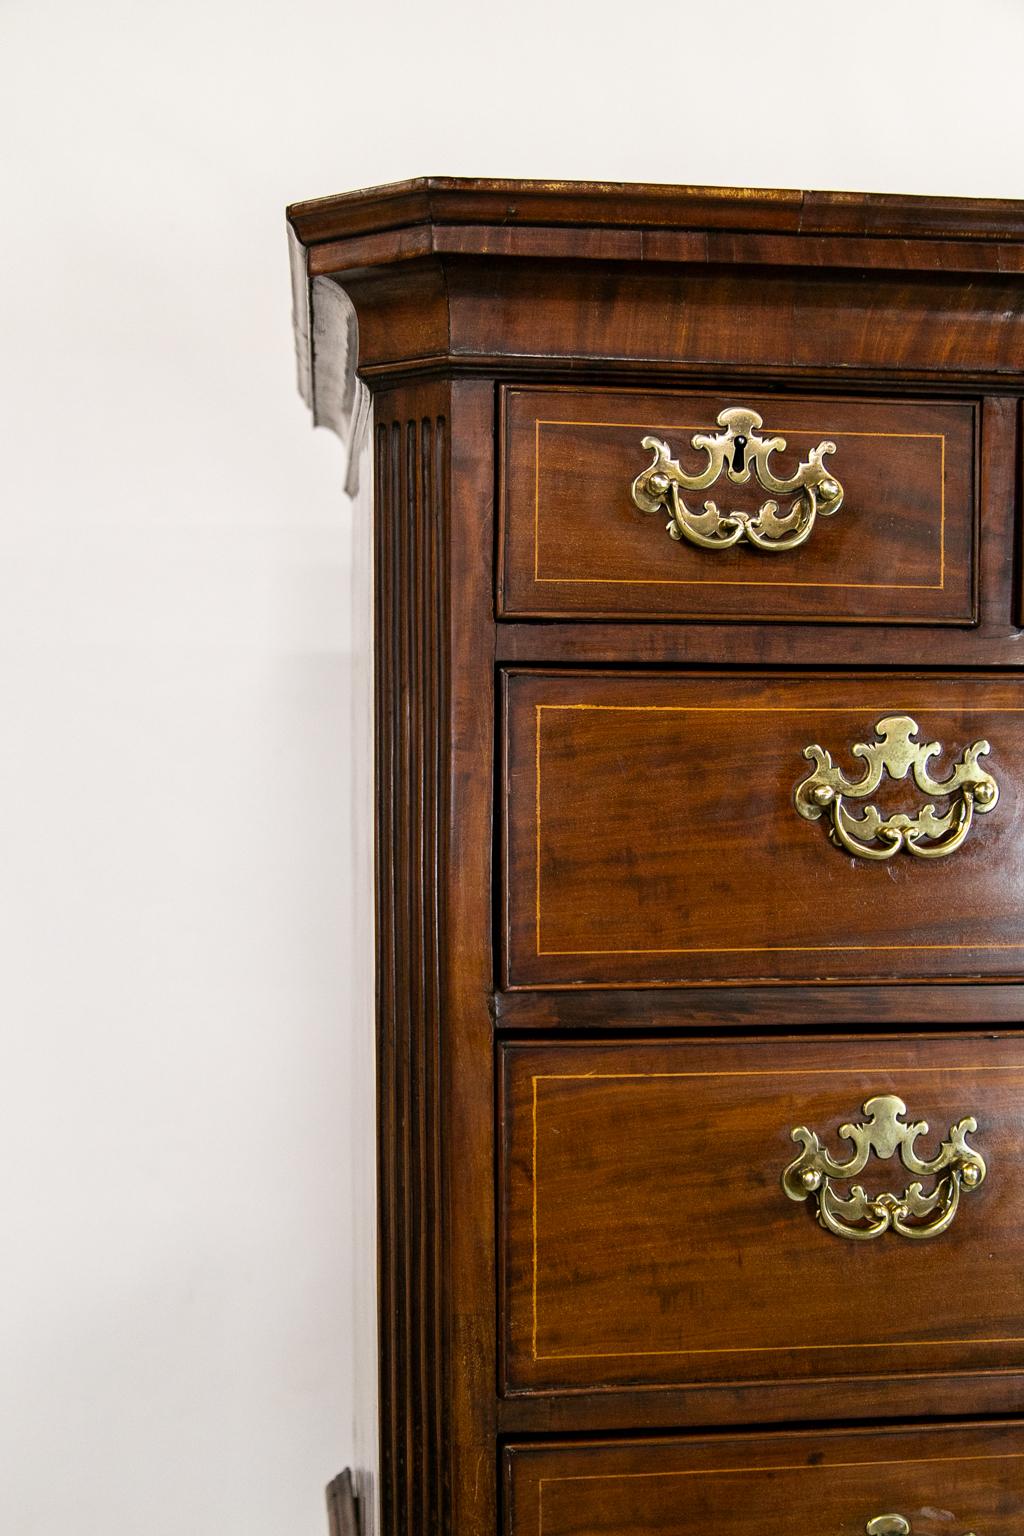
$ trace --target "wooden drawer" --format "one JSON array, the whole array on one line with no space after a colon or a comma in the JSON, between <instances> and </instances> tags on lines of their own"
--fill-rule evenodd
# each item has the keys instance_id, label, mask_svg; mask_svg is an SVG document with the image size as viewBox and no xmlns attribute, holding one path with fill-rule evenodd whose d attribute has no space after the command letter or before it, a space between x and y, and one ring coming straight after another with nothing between
<instances>
[{"instance_id":1,"label":"wooden drawer","mask_svg":"<svg viewBox=\"0 0 1024 1536\"><path fill-rule=\"evenodd\" d=\"M1014 1422L927 1428L897 1426L883 1431L811 1432L564 1444L517 1445L505 1451L506 1536L709 1536L887 1536L1020 1536L1024 1503L1024 1427Z\"/></svg>"},{"instance_id":2,"label":"wooden drawer","mask_svg":"<svg viewBox=\"0 0 1024 1536\"><path fill-rule=\"evenodd\" d=\"M974 621L977 407L972 403L858 400L760 395L621 392L509 388L504 392L499 607L502 616L633 617L968 624ZM645 512L632 501L632 482L654 462L644 437L661 440L686 474L698 473L708 465L709 455L690 444L694 434L725 435L722 476L711 488L682 492L684 507L701 517L709 497L723 514L738 511L753 515L771 494L784 515L794 503L759 484L750 445L782 435L787 446L767 458L767 473L784 482L824 440L836 447L823 463L843 488L843 502L833 516L817 516L805 542L794 548L759 548L745 537L729 547L709 548L667 534L668 506ZM738 418L716 425L721 411L752 409L764 423L750 429ZM728 476L729 465L749 477L739 483ZM787 545L804 526L800 521L780 542Z\"/></svg>"},{"instance_id":3,"label":"wooden drawer","mask_svg":"<svg viewBox=\"0 0 1024 1536\"><path fill-rule=\"evenodd\" d=\"M672 985L747 982L1020 977L1024 972L1024 847L1018 811L1024 772L1024 690L1015 677L929 675L745 676L610 673L511 673L506 680L505 980L509 987ZM885 860L850 853L830 840L829 828L856 826L874 803L880 816L918 816L929 803L970 826L961 847L943 857L913 857L906 849ZM899 774L920 742L941 744L924 771L943 784L985 739L992 751L976 759L998 783L998 800L984 808L969 785L941 798ZM831 753L836 767L860 786L875 763L882 782L867 798L843 794L814 821L798 813L798 789L817 782L805 751L814 744ZM883 853L890 844L863 836L850 844ZM949 844L948 838L919 843L926 852Z\"/></svg>"},{"instance_id":4,"label":"wooden drawer","mask_svg":"<svg viewBox=\"0 0 1024 1536\"><path fill-rule=\"evenodd\" d=\"M1024 1036L938 1038L507 1044L501 1049L501 1110L504 1390L511 1395L836 1382L834 1417L844 1416L842 1379L896 1387L920 1377L1022 1369L1024 1358ZM859 1184L872 1202L891 1194L897 1203L916 1182L934 1208L901 1217L889 1201L865 1217L846 1204ZM816 1153L803 1150L813 1134L834 1163L815 1193L803 1181ZM927 1174L914 1170L913 1159L942 1165ZM964 1173L978 1154L986 1172ZM928 1122L916 1138L903 1128ZM951 1382L950 1406L964 1388Z\"/></svg>"}]
</instances>

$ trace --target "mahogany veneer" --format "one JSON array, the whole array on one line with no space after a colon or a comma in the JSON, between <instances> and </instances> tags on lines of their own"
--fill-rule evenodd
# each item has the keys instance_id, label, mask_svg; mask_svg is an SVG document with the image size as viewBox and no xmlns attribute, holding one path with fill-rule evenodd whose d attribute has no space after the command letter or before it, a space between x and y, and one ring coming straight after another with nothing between
<instances>
[{"instance_id":1,"label":"mahogany veneer","mask_svg":"<svg viewBox=\"0 0 1024 1536\"><path fill-rule=\"evenodd\" d=\"M727 981L1003 977L1024 975L1024 858L1018 785L1024 784L1024 691L1015 677L980 675L727 676L625 673L513 673L505 679L507 982L510 987L703 984ZM991 769L1006 786L996 807L956 856L933 863L903 858L883 869L835 850L822 823L810 824L794 812L794 791L810 770L803 750L816 741L834 749L854 778L862 772L849 744L872 740L877 721L898 712L912 714L925 738L950 743L953 757L979 739L992 738ZM913 809L921 791L896 782L872 797L885 810Z\"/></svg>"},{"instance_id":2,"label":"mahogany veneer","mask_svg":"<svg viewBox=\"0 0 1024 1536\"><path fill-rule=\"evenodd\" d=\"M314 415L358 448L369 433L373 474L377 878L376 1189L378 1251L354 1256L376 1270L380 1411L366 1398L367 1454L354 1473L365 1536L590 1536L760 1536L768 1528L862 1536L876 1516L900 1516L912 1536L1010 1536L1024 1530L1024 1305L1020 1167L1024 1149L1024 896L1021 481L1024 332L1024 205L998 202L436 178L298 205L289 211L300 385ZM630 483L651 461L641 437L661 436L691 473L700 460L689 439L731 406L757 410L788 471L827 438L846 499L798 550L699 549L632 504ZM913 714L940 778L981 738L1000 797L948 859L853 857L794 809L808 744L820 742L851 775L880 718ZM989 1169L937 1236L845 1239L815 1222L816 1198L789 1200L780 1181L803 1122L837 1155L875 1097L904 1102L929 1158L965 1117ZM883 1135L860 1178L871 1201L913 1177ZM923 796L899 773L877 789L881 815L917 814ZM760 495L736 482L723 505L753 515ZM914 1198L940 1200L938 1174Z\"/></svg>"},{"instance_id":3,"label":"mahogany veneer","mask_svg":"<svg viewBox=\"0 0 1024 1536\"><path fill-rule=\"evenodd\" d=\"M505 1380L509 1392L687 1389L718 1383L813 1381L841 1377L908 1379L939 1371L960 1377L987 1368L1024 1367L1024 1191L1004 1174L1024 1161L1024 1037L933 1036L898 1040L658 1042L506 1045L502 1051ZM879 1093L902 1096L909 1121L928 1120L921 1148L931 1156L969 1105L979 1114L978 1146L994 1174L963 1200L949 1232L928 1241L874 1241L854 1248L817 1225L812 1207L786 1198L780 1176L797 1155L790 1131L806 1123L838 1152L838 1126L863 1119L861 1105ZM902 1190L910 1176L881 1164L868 1183Z\"/></svg>"},{"instance_id":4,"label":"mahogany veneer","mask_svg":"<svg viewBox=\"0 0 1024 1536\"><path fill-rule=\"evenodd\" d=\"M951 1430L893 1427L884 1434L853 1433L779 1434L766 1438L729 1436L707 1441L696 1438L610 1444L529 1444L506 1452L506 1530L510 1536L590 1536L597 1531L633 1536L757 1536L771 1530L863 1536L868 1519L895 1512L912 1522L913 1536L958 1536L975 1526L980 1536L1018 1536L1024 1489L1024 1432L1018 1424L964 1425Z\"/></svg>"},{"instance_id":5,"label":"mahogany veneer","mask_svg":"<svg viewBox=\"0 0 1024 1536\"><path fill-rule=\"evenodd\" d=\"M652 457L640 444L647 434L666 440L686 465L701 468L701 456L689 448L692 434L712 427L733 396L683 393L651 395L618 391L509 389L504 392L500 609L502 616L803 619L811 621L972 623L975 619L973 550L976 509L975 442L979 415L976 404L767 397L744 392L743 401L764 417L764 436L784 435L789 452L776 455L783 473L824 440L834 440L838 452L828 460L845 487L844 506L804 547L758 559L742 544L715 555L687 544L667 544L664 516L643 514L630 502L630 484ZM757 496L729 487L729 505L756 506ZM1003 519L1008 539L1013 536L1009 506Z\"/></svg>"}]
</instances>

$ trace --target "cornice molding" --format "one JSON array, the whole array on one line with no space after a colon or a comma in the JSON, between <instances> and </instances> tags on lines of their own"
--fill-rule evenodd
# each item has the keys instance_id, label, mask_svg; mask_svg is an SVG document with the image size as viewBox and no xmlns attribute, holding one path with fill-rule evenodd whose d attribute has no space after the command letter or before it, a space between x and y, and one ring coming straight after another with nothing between
<instances>
[{"instance_id":1,"label":"cornice molding","mask_svg":"<svg viewBox=\"0 0 1024 1536\"><path fill-rule=\"evenodd\" d=\"M357 454L369 409L367 389L407 376L514 368L523 371L604 369L621 375L642 365L645 376L742 368L760 376L811 369L832 356L817 338L822 315L899 314L920 305L949 315L963 355L935 346L887 346L884 326L873 325L844 342L844 370L851 382L887 376L897 369L909 379L1016 380L1024 337L1024 202L825 192L439 178L425 178L293 205L288 211L300 389L318 424L330 426ZM772 351L772 318L794 303L797 287L808 296L807 356ZM687 328L687 315L701 310L734 316L734 337L708 354L702 338ZM502 357L492 357L495 309L504 314ZM633 317L626 332L616 325L616 306ZM651 302L639 303L638 273Z\"/></svg>"},{"instance_id":2,"label":"cornice molding","mask_svg":"<svg viewBox=\"0 0 1024 1536\"><path fill-rule=\"evenodd\" d=\"M288 219L299 240L306 246L419 225L438 224L498 225L508 227L594 224L601 227L646 230L694 229L1007 242L1024 242L1024 202L1006 199L974 199L886 194L637 184L427 177L297 203L288 208Z\"/></svg>"}]
</instances>

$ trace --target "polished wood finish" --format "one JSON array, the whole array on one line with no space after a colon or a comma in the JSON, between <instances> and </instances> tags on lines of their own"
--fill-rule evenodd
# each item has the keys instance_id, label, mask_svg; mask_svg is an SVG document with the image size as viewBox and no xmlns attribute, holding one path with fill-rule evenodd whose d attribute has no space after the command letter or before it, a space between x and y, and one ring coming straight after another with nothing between
<instances>
[{"instance_id":1,"label":"polished wood finish","mask_svg":"<svg viewBox=\"0 0 1024 1536\"><path fill-rule=\"evenodd\" d=\"M620 1444L530 1444L511 1448L505 1456L506 1536L590 1536L596 1531L635 1536L761 1536L774 1529L792 1536L863 1536L869 1519L897 1512L910 1522L913 1536L1017 1536L1024 1499L1024 1430L1015 1423L965 1424L942 1430L899 1425L884 1432L810 1433L630 1441Z\"/></svg>"},{"instance_id":2,"label":"polished wood finish","mask_svg":"<svg viewBox=\"0 0 1024 1536\"><path fill-rule=\"evenodd\" d=\"M780 1029L855 1027L859 1031L878 1031L897 1026L932 1025L946 1016L966 1026L1000 1025L1024 1021L1024 984L949 983L885 985L857 984L802 985L797 988L776 985L714 986L649 989L627 988L524 990L498 993L494 1001L495 1022L500 1031L569 1031L605 1034L668 1031L678 1034L697 1030Z\"/></svg>"},{"instance_id":3,"label":"polished wood finish","mask_svg":"<svg viewBox=\"0 0 1024 1536\"><path fill-rule=\"evenodd\" d=\"M799 1423L860 1423L875 1426L900 1414L899 1403L912 1391L915 1418L942 1420L969 1405L972 1415L1024 1414L1024 1371L988 1371L916 1376L897 1391L892 1379L860 1378L840 1374L817 1381L775 1381L632 1390L627 1393L599 1388L557 1393L511 1392L498 1403L497 1424L502 1438L546 1434L577 1435L585 1433L620 1435L641 1429L656 1432L687 1429L759 1427L766 1434Z\"/></svg>"},{"instance_id":4,"label":"polished wood finish","mask_svg":"<svg viewBox=\"0 0 1024 1536\"><path fill-rule=\"evenodd\" d=\"M927 385L947 395L954 389L1013 389L1024 343L1024 307L1019 276L1004 275L966 280L913 267L912 259L900 271L882 265L868 280L838 263L837 252L819 250L822 265L812 272L759 268L756 284L750 284L749 265L757 255L741 246L732 250L732 266L708 265L704 251L669 250L662 260L648 253L636 264L585 232L572 242L579 256L570 258L569 241L560 250L543 241L536 254L516 249L484 257L493 232L482 232L479 245L406 249L401 232L310 256L311 275L325 275L325 267L341 276L360 317L361 374L367 379L447 369L520 379L537 373L556 378L565 364L581 377L630 378L646 386L685 379L716 389L725 380L759 378L759 387L797 382L834 393L840 368L844 389L887 392L895 384ZM895 242L886 247L888 262L902 268Z\"/></svg>"},{"instance_id":5,"label":"polished wood finish","mask_svg":"<svg viewBox=\"0 0 1024 1536\"><path fill-rule=\"evenodd\" d=\"M1024 205L1016 201L814 191L510 179L424 177L297 203L289 209L289 222L303 245L314 248L334 240L403 229L419 231L449 224L467 228L498 225L506 229L568 226L579 242L580 231L628 230L629 250L641 253L646 231L682 228L707 244L721 230L777 233L811 240L822 234L990 243L1004 268L1009 271L1006 244L1024 242ZM894 250L896 261L911 260L909 251Z\"/></svg>"},{"instance_id":6,"label":"polished wood finish","mask_svg":"<svg viewBox=\"0 0 1024 1536\"><path fill-rule=\"evenodd\" d=\"M496 632L496 655L503 661L570 663L716 664L725 659L736 665L876 664L884 660L898 665L932 667L937 665L1019 667L1024 659L1020 627L1024 542L1018 538L1017 492L1022 444L1018 431L1021 402L1008 397L986 397L981 413L978 621L976 628L847 624L761 624L601 622L502 622ZM738 380L737 388L748 388L747 380ZM1011 551L1021 549L1016 563Z\"/></svg>"},{"instance_id":7,"label":"polished wood finish","mask_svg":"<svg viewBox=\"0 0 1024 1536\"><path fill-rule=\"evenodd\" d=\"M494 1501L493 1464L450 1463L453 1445L493 1435L494 1282L489 1203L481 1199L492 1159L491 1025L484 999L491 983L489 830L492 812L488 763L493 734L491 663L478 638L489 621L489 591L471 575L486 559L493 531L479 509L493 466L487 449L491 394L479 385L434 382L380 393L375 400L374 449L377 650L378 1144L380 1228L380 1523L384 1532L482 1528ZM465 1302L453 1318L449 1301L462 1286ZM468 931L480 936L469 954L461 939Z\"/></svg>"},{"instance_id":8,"label":"polished wood finish","mask_svg":"<svg viewBox=\"0 0 1024 1536\"><path fill-rule=\"evenodd\" d=\"M445 1400L441 1351L441 1254L431 1239L431 1224L440 1196L440 1118L443 1087L437 1041L442 986L438 934L443 875L439 854L444 834L444 799L434 766L442 749L446 678L440 661L447 604L445 531L439 517L446 472L448 390L438 386L379 398L374 433L376 611L379 634L376 683L378 819L377 866L379 1001L378 1069L380 1205L380 1309L392 1326L382 1329L380 1495L385 1530L397 1524L410 1484L432 1518L439 1519L443 1495L437 1466Z\"/></svg>"},{"instance_id":9,"label":"polished wood finish","mask_svg":"<svg viewBox=\"0 0 1024 1536\"><path fill-rule=\"evenodd\" d=\"M1015 1174L1024 1161L1024 1039L969 1036L919 1040L508 1045L503 1052L503 1214L506 1330L504 1379L508 1390L634 1389L848 1377L915 1378L924 1373L1024 1369L1024 1191ZM928 1121L920 1155L933 1157L952 1126L972 1113L979 1125L971 1140L992 1169L981 1189L963 1198L949 1231L916 1243L891 1233L867 1242L850 1242L818 1226L813 1203L794 1203L783 1192L780 1176L798 1154L790 1132L802 1124L814 1129L837 1158L851 1155L837 1128L862 1120L861 1106L880 1093L902 1098L909 1122ZM913 1178L897 1160L871 1162L861 1180L872 1193L901 1193Z\"/></svg>"},{"instance_id":10,"label":"polished wood finish","mask_svg":"<svg viewBox=\"0 0 1024 1536\"><path fill-rule=\"evenodd\" d=\"M1020 1512L1019 1423L896 1429L901 1420L1024 1414L1024 1361L981 1337L1020 1335L1011 1156L1020 1139L1020 1101L1003 1081L979 1109L1001 1146L987 1182L923 1256L861 1251L818 1230L804 1206L773 1205L778 1255L757 1248L755 1199L776 1200L787 1127L773 1124L782 1078L732 1079L712 1095L693 1166L715 1148L733 1182L685 1186L703 1250L676 1244L666 1192L686 1183L673 1099L580 1084L559 1103L541 1171L551 1173L562 1123L580 1166L556 1180L566 1217L545 1251L580 1273L537 1272L546 1325L577 1337L620 1329L619 1346L682 1325L687 1282L720 1334L728 1312L746 1363L699 1369L536 1363L522 1347L522 1092L532 1060L661 1062L819 1060L844 1091L808 1090L800 1114L855 1117L884 1050L920 1078L933 1133L959 1108L958 1072L1017 1049L1017 1039L982 1039L1024 1023L1024 972L985 945L1018 942L1022 734L1009 722L1023 658L1024 542L1020 536L1024 330L1024 204L853 195L430 179L297 206L290 213L300 381L315 416L354 440L372 415L376 557L378 968L379 1465L356 1468L363 1529L385 1536L483 1536L533 1525L541 1477L600 1476L546 1505L547 1530L661 1536L782 1529L858 1536L875 1508L846 1510L852 1457L902 1456L917 1536L1006 1536ZM540 599L529 561L529 415L543 394L556 418L622 422L622 402L647 401L659 424L665 399L771 402L765 425L818 431L818 415L782 420L781 409L829 405L820 433L942 421L948 438L941 585L923 588L935 526L935 468L876 447L852 468L855 497L802 550L820 583L831 560L872 580L895 563L915 590L810 600L755 556L760 584L741 602L712 589L705 563L606 498L628 464L614 433L547 441L542 560L554 559L559 600ZM805 743L819 738L840 757L887 712L929 708L951 753L987 734L1004 798L949 865L857 867L791 810ZM766 891L778 904L775 924L899 945L831 960L536 954L536 862L530 702L566 703L654 697L756 704L785 696L849 730L787 737L756 728L752 809L739 782L741 729L722 714L698 774L696 739L677 726L626 734L582 723L545 744L552 840L542 843L544 921L572 944L754 928L764 943ZM676 1471L725 1469L734 1447L761 1478L753 1501L728 1479L696 1513L665 1494ZM784 1301L797 1326L852 1328L855 1346L830 1368L801 1366L782 1329ZM758 1265L797 1263L836 1280L813 1295L754 1299ZM635 595L652 570L682 559L702 573L689 598ZM783 1470L793 1450L825 1468L813 1493ZM626 575L620 597L594 602L579 574ZM859 1271L876 1311L872 1366L866 1302L838 1303ZM726 1140L769 1160L742 1186ZM583 460L597 464L597 497L574 499L570 482ZM896 1347L901 1325L928 1362L915 1373ZM715 1286L707 1258L716 1253L741 1285ZM597 1258L581 1223L588 1214L609 1243ZM635 1203L628 1232L614 1224L622 1191ZM954 1490L930 1476L944 1456L956 1467ZM971 945L970 950L914 950L907 939ZM873 542L853 543L870 500ZM674 837L692 877L668 853Z\"/></svg>"},{"instance_id":11,"label":"polished wood finish","mask_svg":"<svg viewBox=\"0 0 1024 1536\"><path fill-rule=\"evenodd\" d=\"M1024 784L1024 696L1017 681L989 675L766 676L518 673L506 684L506 906L507 980L510 987L893 979L1024 975L1024 846L1019 835L1018 786ZM992 739L991 767L1007 788L991 815L977 818L965 846L942 861L919 861L903 855L885 864L854 858L829 843L825 821L807 822L794 809L794 791L810 770L803 750L821 742L853 778L864 772L850 748L874 740L876 721L894 713L914 716L922 739L942 743L942 764L951 765L974 741ZM928 798L906 782L883 784L873 799L885 813L918 809Z\"/></svg>"},{"instance_id":12,"label":"polished wood finish","mask_svg":"<svg viewBox=\"0 0 1024 1536\"><path fill-rule=\"evenodd\" d=\"M359 314L359 367L362 378L440 368L526 373L569 364L575 377L594 372L718 380L738 368L756 369L786 383L805 377L854 389L873 378L930 383L947 391L956 384L1017 380L1024 323L1024 220L1021 203L818 193L429 178L295 205L288 213L306 278L341 281Z\"/></svg>"},{"instance_id":13,"label":"polished wood finish","mask_svg":"<svg viewBox=\"0 0 1024 1536\"><path fill-rule=\"evenodd\" d=\"M972 624L974 617L975 442L979 416L973 404L852 401L753 395L738 390L726 395L579 390L503 390L502 520L499 612L504 616L637 616ZM631 503L630 483L652 460L640 441L649 434L666 441L683 467L699 471L707 460L689 444L695 432L715 433L719 412L738 403L760 413L764 437L784 436L788 452L776 455L775 474L788 475L821 441L834 440L838 450L827 463L844 484L845 500L835 517L818 520L808 542L793 551L765 553L743 543L716 552L668 538L664 513L644 514ZM699 512L706 495L724 509L754 512L767 496L754 481L742 488L725 481L687 500Z\"/></svg>"}]
</instances>

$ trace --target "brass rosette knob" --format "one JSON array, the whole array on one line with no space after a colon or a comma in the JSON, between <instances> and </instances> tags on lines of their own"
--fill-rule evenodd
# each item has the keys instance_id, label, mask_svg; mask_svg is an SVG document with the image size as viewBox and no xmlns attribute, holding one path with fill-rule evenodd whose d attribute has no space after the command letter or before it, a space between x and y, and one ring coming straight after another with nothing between
<instances>
[{"instance_id":1,"label":"brass rosette knob","mask_svg":"<svg viewBox=\"0 0 1024 1536\"><path fill-rule=\"evenodd\" d=\"M745 407L728 407L716 417L721 433L695 433L690 445L708 456L705 468L690 474L672 456L669 444L653 436L644 436L641 445L655 455L652 464L634 479L631 489L633 504L644 513L668 512L667 531L671 538L707 549L725 549L744 541L760 551L782 552L800 547L811 535L817 516L832 516L842 505L844 489L823 461L837 450L834 442L822 441L790 477L777 476L770 462L773 455L786 450L786 440L780 436L761 438L762 416ZM724 474L733 484L746 484L753 479L769 495L755 511L721 510L715 501L706 499L700 512L687 505L682 494L709 490ZM780 500L789 500L785 509Z\"/></svg>"}]
</instances>

